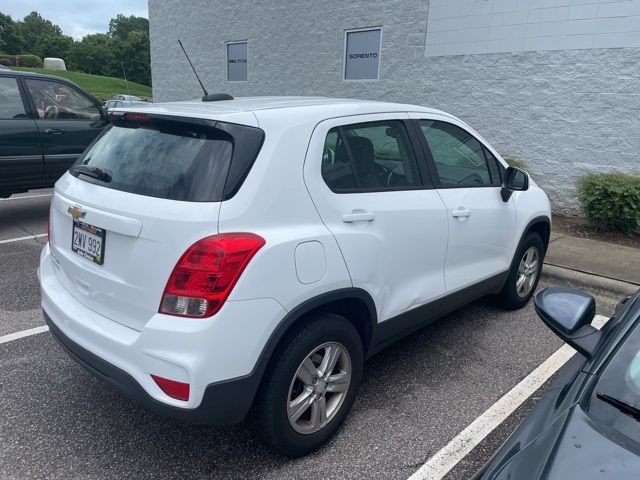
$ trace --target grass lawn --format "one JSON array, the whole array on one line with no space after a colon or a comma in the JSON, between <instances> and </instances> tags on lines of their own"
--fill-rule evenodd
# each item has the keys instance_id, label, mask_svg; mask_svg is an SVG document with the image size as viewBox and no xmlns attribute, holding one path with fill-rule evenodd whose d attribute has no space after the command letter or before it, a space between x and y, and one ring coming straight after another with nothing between
<instances>
[{"instance_id":1,"label":"grass lawn","mask_svg":"<svg viewBox=\"0 0 640 480\"><path fill-rule=\"evenodd\" d=\"M19 67L21 68L12 68L16 70L27 71L57 76L66 78L76 83L88 91L101 100L105 100L110 98L116 94L129 94L144 97L152 97L151 87L131 82L125 82L124 79L109 77L99 76L69 71L61 71L33 68Z\"/></svg>"}]
</instances>

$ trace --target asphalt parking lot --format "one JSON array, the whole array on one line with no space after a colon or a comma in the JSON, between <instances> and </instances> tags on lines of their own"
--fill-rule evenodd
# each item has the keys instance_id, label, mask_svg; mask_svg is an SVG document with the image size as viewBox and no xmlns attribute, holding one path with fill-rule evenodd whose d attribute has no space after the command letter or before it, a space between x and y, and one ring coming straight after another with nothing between
<instances>
[{"instance_id":1,"label":"asphalt parking lot","mask_svg":"<svg viewBox=\"0 0 640 480\"><path fill-rule=\"evenodd\" d=\"M67 357L47 332L0 344L0 479L46 478L51 479L87 478L114 479L172 478L215 479L350 478L405 479L557 349L562 343L538 320L531 305L518 312L504 312L485 298L444 318L378 354L366 364L364 381L358 400L340 433L320 451L303 459L289 460L270 453L255 438L250 423L227 428L195 427L145 411L93 377ZM46 239L49 191L40 191L0 200L0 337L43 325L36 274L39 253ZM535 394L450 474L448 478L468 478L495 450L535 401Z\"/></svg>"}]
</instances>

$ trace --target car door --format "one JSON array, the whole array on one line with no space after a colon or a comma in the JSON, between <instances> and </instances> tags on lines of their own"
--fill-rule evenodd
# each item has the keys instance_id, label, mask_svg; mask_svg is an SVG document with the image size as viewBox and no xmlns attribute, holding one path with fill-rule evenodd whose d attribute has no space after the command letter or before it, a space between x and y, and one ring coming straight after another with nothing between
<instances>
[{"instance_id":1,"label":"car door","mask_svg":"<svg viewBox=\"0 0 640 480\"><path fill-rule=\"evenodd\" d=\"M376 305L379 321L384 321L445 294L444 263L447 239L447 220L443 202L431 184L428 171L419 163L420 153L415 147L415 132L411 132L406 113L345 117L321 122L314 130L304 167L305 181L315 205L324 223L333 234L343 255L354 287L362 288L371 294Z\"/></svg>"},{"instance_id":2,"label":"car door","mask_svg":"<svg viewBox=\"0 0 640 480\"><path fill-rule=\"evenodd\" d=\"M38 128L31 114L17 78L13 76L1 75L0 80L0 193L5 192L9 193L20 189L36 186L41 182L43 173L43 153Z\"/></svg>"},{"instance_id":3,"label":"car door","mask_svg":"<svg viewBox=\"0 0 640 480\"><path fill-rule=\"evenodd\" d=\"M504 202L501 196L501 175L500 166L488 147L465 125L450 117L415 113L409 115L416 119L415 125L424 147L427 160L439 194L446 206L449 226L449 237L445 270L445 279L448 292L452 292L488 279L506 271L510 265L516 225L516 211L512 200Z\"/></svg>"},{"instance_id":4,"label":"car door","mask_svg":"<svg viewBox=\"0 0 640 480\"><path fill-rule=\"evenodd\" d=\"M44 178L48 181L55 182L62 174L66 172L84 150L104 128L107 124L99 103L84 92L68 83L52 79L32 78L25 78L24 82L42 139L44 159Z\"/></svg>"}]
</instances>

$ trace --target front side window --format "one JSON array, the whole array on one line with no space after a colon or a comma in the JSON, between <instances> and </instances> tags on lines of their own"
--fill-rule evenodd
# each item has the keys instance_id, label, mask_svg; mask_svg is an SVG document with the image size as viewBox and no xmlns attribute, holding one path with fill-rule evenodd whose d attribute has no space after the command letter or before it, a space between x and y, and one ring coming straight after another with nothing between
<instances>
[{"instance_id":1,"label":"front side window","mask_svg":"<svg viewBox=\"0 0 640 480\"><path fill-rule=\"evenodd\" d=\"M336 127L330 130L326 137L322 160L322 175L327 185L336 193L344 193L358 191L372 191L395 190L420 186L421 182L415 157L403 122L396 120L389 120Z\"/></svg>"},{"instance_id":2,"label":"front side window","mask_svg":"<svg viewBox=\"0 0 640 480\"><path fill-rule=\"evenodd\" d=\"M17 83L17 79L8 77L4 78L0 78L0 119L9 119L26 118L26 113Z\"/></svg>"},{"instance_id":3,"label":"front side window","mask_svg":"<svg viewBox=\"0 0 640 480\"><path fill-rule=\"evenodd\" d=\"M459 187L472 186L494 186L500 184L499 175L494 166L494 172L490 169L481 144L477 139L461 128L449 123L430 120L421 120L420 126L430 151L442 186L455 186Z\"/></svg>"},{"instance_id":4,"label":"front side window","mask_svg":"<svg viewBox=\"0 0 640 480\"><path fill-rule=\"evenodd\" d=\"M46 80L34 79L26 79L27 87L36 107L37 118L44 119L83 120L97 120L101 117L101 113L98 107L87 97L79 92L71 86L58 82Z\"/></svg>"}]
</instances>

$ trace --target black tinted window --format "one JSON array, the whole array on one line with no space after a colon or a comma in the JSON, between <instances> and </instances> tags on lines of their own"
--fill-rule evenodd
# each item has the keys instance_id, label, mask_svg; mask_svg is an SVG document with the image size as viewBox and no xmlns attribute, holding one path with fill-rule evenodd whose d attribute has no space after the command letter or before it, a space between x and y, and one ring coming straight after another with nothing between
<instances>
[{"instance_id":1,"label":"black tinted window","mask_svg":"<svg viewBox=\"0 0 640 480\"><path fill-rule=\"evenodd\" d=\"M16 79L7 77L4 78L0 77L0 119L26 118L26 114Z\"/></svg>"},{"instance_id":2,"label":"black tinted window","mask_svg":"<svg viewBox=\"0 0 640 480\"><path fill-rule=\"evenodd\" d=\"M433 158L440 182L443 186L469 186L496 185L500 183L493 178L481 145L473 136L464 130L452 124L438 121L424 120L419 123Z\"/></svg>"},{"instance_id":3,"label":"black tinted window","mask_svg":"<svg viewBox=\"0 0 640 480\"><path fill-rule=\"evenodd\" d=\"M485 155L490 171L492 180L494 184L501 184L502 177L498 161L495 157L487 148L483 147L483 151Z\"/></svg>"},{"instance_id":4,"label":"black tinted window","mask_svg":"<svg viewBox=\"0 0 640 480\"><path fill-rule=\"evenodd\" d=\"M415 187L421 185L417 164L404 125L401 121L392 120L388 121L372 122L337 127L330 130L326 137L322 161L322 175L328 186L335 192L370 191L392 190Z\"/></svg>"},{"instance_id":5,"label":"black tinted window","mask_svg":"<svg viewBox=\"0 0 640 480\"><path fill-rule=\"evenodd\" d=\"M26 79L27 87L36 106L36 113L38 118L47 119L78 120L97 120L101 117L101 113L99 109L89 98L72 87L63 83L59 82L37 79Z\"/></svg>"},{"instance_id":6,"label":"black tinted window","mask_svg":"<svg viewBox=\"0 0 640 480\"><path fill-rule=\"evenodd\" d=\"M226 193L234 193L242 182L262 145L263 133L258 129L219 122L215 126L163 120L158 117L139 121L114 120L114 124L91 146L76 163L97 167L109 174L110 181L99 180L76 173L81 179L111 188L138 194L174 200L195 201L220 201L226 198ZM230 169L232 161L237 164Z\"/></svg>"}]
</instances>

